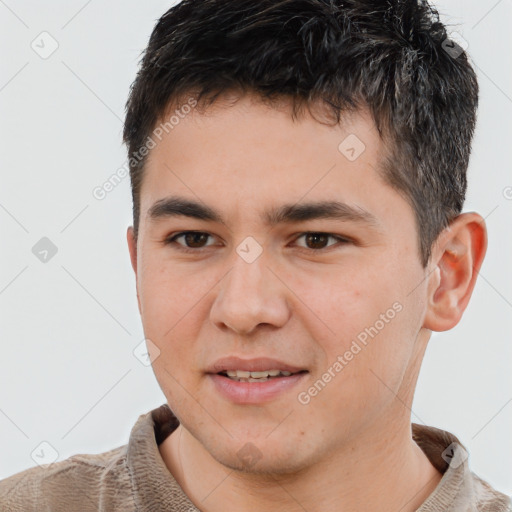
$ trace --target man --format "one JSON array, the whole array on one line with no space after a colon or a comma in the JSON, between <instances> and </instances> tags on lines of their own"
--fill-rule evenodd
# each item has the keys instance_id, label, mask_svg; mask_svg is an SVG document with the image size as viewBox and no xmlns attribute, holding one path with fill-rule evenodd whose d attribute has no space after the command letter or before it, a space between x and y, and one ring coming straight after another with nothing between
<instances>
[{"instance_id":1,"label":"man","mask_svg":"<svg viewBox=\"0 0 512 512\"><path fill-rule=\"evenodd\" d=\"M124 137L129 150L134 222L126 234L136 279L138 303L152 366L168 403L138 418L127 445L97 455L78 455L46 466L29 469L0 482L1 510L286 511L511 511L511 500L470 471L466 451L453 434L431 427L411 423L411 406L421 362L432 331L446 331L458 324L471 296L487 245L485 222L478 213L462 213L478 92L476 77L462 49L450 41L434 10L424 2L387 1L267 0L186 0L166 12L156 25L128 100Z\"/></svg>"}]
</instances>

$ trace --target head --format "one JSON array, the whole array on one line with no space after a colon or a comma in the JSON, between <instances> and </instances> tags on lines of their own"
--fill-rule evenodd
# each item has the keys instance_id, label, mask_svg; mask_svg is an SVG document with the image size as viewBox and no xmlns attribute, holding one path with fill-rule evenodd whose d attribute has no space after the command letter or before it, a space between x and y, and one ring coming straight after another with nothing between
<instances>
[{"instance_id":1,"label":"head","mask_svg":"<svg viewBox=\"0 0 512 512\"><path fill-rule=\"evenodd\" d=\"M486 250L484 221L478 214L461 214L466 190L466 173L475 123L478 89L475 75L464 52L455 58L442 48L448 34L427 2L324 1L320 0L258 1L185 0L162 15L153 32L128 99L124 138L128 148L133 202L133 225L127 232L133 268L136 273L138 303L157 380L182 425L218 460L231 467L244 467L238 452L248 441L261 448L260 471L311 464L344 444L355 443L359 433L378 423L409 420L403 402L411 401L424 350L432 330L445 331L457 324L468 302ZM212 376L217 359L233 355L246 359L271 357L305 371L294 388L262 403L232 403L217 392ZM296 454L297 441L305 448Z\"/></svg>"}]
</instances>

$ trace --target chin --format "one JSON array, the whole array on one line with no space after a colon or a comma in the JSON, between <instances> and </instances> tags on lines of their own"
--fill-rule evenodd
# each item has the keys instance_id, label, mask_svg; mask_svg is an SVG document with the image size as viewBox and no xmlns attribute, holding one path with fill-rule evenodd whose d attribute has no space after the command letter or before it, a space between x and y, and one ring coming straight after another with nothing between
<instances>
[{"instance_id":1,"label":"chin","mask_svg":"<svg viewBox=\"0 0 512 512\"><path fill-rule=\"evenodd\" d=\"M226 444L218 443L213 447L206 447L215 460L231 470L257 475L272 474L278 475L298 472L305 467L304 453L300 454L301 459L297 460L298 454L295 442L287 446L283 439L275 438L271 442L268 438L269 430L261 438L246 437L244 441L239 438L227 440Z\"/></svg>"}]
</instances>

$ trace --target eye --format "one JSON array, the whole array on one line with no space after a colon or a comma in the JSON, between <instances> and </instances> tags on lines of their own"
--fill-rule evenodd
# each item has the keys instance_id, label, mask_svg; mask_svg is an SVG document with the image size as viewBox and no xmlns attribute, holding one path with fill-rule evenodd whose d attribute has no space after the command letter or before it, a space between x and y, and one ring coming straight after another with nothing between
<instances>
[{"instance_id":1,"label":"eye","mask_svg":"<svg viewBox=\"0 0 512 512\"><path fill-rule=\"evenodd\" d=\"M165 239L164 243L167 245L174 244L178 244L183 251L188 252L197 252L197 249L201 249L206 246L201 244L210 236L208 233L195 231L184 231L176 234ZM185 243L188 244L184 246L180 243L177 243L176 241L184 236Z\"/></svg>"},{"instance_id":2,"label":"eye","mask_svg":"<svg viewBox=\"0 0 512 512\"><path fill-rule=\"evenodd\" d=\"M326 242L330 239L332 239L341 243L350 243L349 239L332 234L328 233L318 232L307 232L300 235L296 240L298 240L305 237L306 247L301 246L299 245L300 248L304 248L310 251L318 251L336 244L331 244L326 246ZM307 244L313 245L313 247L308 247Z\"/></svg>"},{"instance_id":3,"label":"eye","mask_svg":"<svg viewBox=\"0 0 512 512\"><path fill-rule=\"evenodd\" d=\"M199 252L200 250L214 244L205 244L210 234L205 232L193 231L186 231L177 233L168 237L164 240L164 244L169 245L178 245L180 250L187 252ZM330 244L326 245L329 239L336 241L342 244L352 243L350 239L329 233L317 232L306 232L301 234L295 240L305 237L306 246L299 245L298 247L309 252L317 252L337 244ZM185 245L176 241L183 238Z\"/></svg>"}]
</instances>

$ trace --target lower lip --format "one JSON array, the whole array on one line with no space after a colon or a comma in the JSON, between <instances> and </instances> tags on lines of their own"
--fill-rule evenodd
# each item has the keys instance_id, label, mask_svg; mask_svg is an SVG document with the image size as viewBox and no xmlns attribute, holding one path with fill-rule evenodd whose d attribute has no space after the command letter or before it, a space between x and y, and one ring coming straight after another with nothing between
<instances>
[{"instance_id":1,"label":"lower lip","mask_svg":"<svg viewBox=\"0 0 512 512\"><path fill-rule=\"evenodd\" d=\"M231 401L238 404L256 404L273 400L281 394L295 387L308 373L304 372L285 377L276 377L263 382L244 382L236 381L219 374L209 374L217 390L225 397Z\"/></svg>"}]
</instances>

